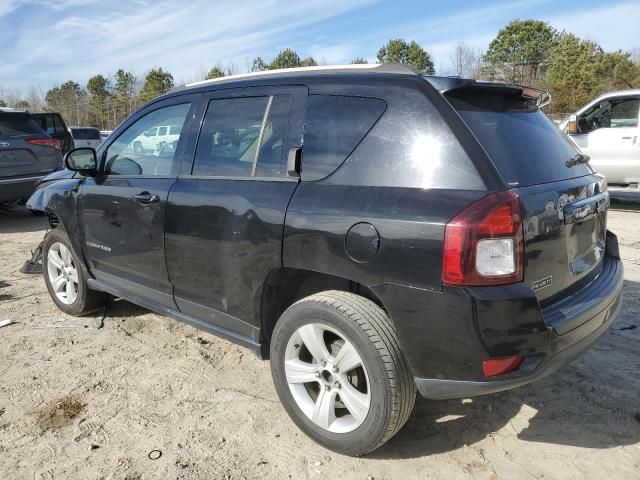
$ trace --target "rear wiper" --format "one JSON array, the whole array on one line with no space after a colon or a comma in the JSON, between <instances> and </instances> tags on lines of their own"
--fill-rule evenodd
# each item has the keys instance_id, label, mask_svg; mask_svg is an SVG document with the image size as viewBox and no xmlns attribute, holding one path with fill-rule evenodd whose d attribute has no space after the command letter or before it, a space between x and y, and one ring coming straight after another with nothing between
<instances>
[{"instance_id":1,"label":"rear wiper","mask_svg":"<svg viewBox=\"0 0 640 480\"><path fill-rule=\"evenodd\" d=\"M587 155L580 153L578 153L573 157L566 161L565 164L567 167L571 167L578 164L582 164L587 163L590 161L590 157Z\"/></svg>"}]
</instances>

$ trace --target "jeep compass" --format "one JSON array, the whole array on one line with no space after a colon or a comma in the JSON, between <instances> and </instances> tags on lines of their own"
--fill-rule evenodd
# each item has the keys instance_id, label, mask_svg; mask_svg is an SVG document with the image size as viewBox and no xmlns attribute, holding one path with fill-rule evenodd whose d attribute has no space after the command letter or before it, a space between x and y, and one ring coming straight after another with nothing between
<instances>
[{"instance_id":1,"label":"jeep compass","mask_svg":"<svg viewBox=\"0 0 640 480\"><path fill-rule=\"evenodd\" d=\"M343 454L364 455L381 446L403 427L413 408L416 392L430 399L464 398L518 387L548 375L583 352L610 326L620 307L623 273L615 235L607 231L608 194L605 179L594 172L585 157L540 109L549 99L546 93L525 87L454 78L424 77L399 64L317 67L232 76L185 86L148 103L123 122L97 150L79 148L66 154L66 166L77 173L43 184L28 201L31 209L47 212L55 226L43 240L43 276L54 303L67 314L82 315L102 306L109 293L248 347L270 362L275 389L293 422L316 442ZM140 138L166 125L175 128L175 140L138 148Z\"/></svg>"}]
</instances>

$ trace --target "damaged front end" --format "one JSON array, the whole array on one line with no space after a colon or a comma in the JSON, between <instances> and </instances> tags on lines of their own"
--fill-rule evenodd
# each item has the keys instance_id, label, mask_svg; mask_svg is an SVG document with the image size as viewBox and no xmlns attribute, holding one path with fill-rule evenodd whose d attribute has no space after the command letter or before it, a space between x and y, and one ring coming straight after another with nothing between
<instances>
[{"instance_id":1,"label":"damaged front end","mask_svg":"<svg viewBox=\"0 0 640 480\"><path fill-rule=\"evenodd\" d=\"M67 215L74 210L68 208L73 200L73 194L77 191L77 187L81 179L76 173L68 170L62 170L53 173L42 178L36 185L36 189L27 202L26 205L30 210L48 215L50 229L56 228L61 222L61 220L58 212L66 212ZM21 273L28 274L42 274L42 242L32 251L32 257L26 261L20 269ZM71 217L71 221L75 222L75 218Z\"/></svg>"}]
</instances>

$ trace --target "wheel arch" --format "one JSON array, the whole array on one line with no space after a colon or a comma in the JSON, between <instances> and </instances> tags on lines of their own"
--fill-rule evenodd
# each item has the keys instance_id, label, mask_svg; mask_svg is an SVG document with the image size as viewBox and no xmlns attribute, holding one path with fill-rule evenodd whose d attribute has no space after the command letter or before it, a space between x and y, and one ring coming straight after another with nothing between
<instances>
[{"instance_id":1,"label":"wheel arch","mask_svg":"<svg viewBox=\"0 0 640 480\"><path fill-rule=\"evenodd\" d=\"M354 293L371 300L386 312L385 307L380 298L367 286L347 278L310 270L283 267L272 270L266 278L257 308L259 312L261 344L262 344L261 355L263 359L270 359L270 343L271 335L278 320L284 311L296 301L319 292L330 290L336 290Z\"/></svg>"}]
</instances>

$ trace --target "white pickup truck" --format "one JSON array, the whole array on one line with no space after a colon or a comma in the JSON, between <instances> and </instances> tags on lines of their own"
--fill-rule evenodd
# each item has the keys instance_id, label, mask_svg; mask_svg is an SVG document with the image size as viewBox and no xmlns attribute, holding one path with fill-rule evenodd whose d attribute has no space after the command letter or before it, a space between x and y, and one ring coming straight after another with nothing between
<instances>
[{"instance_id":1,"label":"white pickup truck","mask_svg":"<svg viewBox=\"0 0 640 480\"><path fill-rule=\"evenodd\" d=\"M166 125L164 126L155 126L144 132L133 140L131 143L131 147L136 154L141 155L152 153L150 154L158 155L162 148L165 146L175 147L174 143L179 139L180 133L182 127L179 125Z\"/></svg>"},{"instance_id":2,"label":"white pickup truck","mask_svg":"<svg viewBox=\"0 0 640 480\"><path fill-rule=\"evenodd\" d=\"M627 90L607 93L595 99L562 121L559 126L590 159L590 163L596 170L605 175L610 185L636 185L640 183L640 129L639 125L640 99L640 90Z\"/></svg>"}]
</instances>

